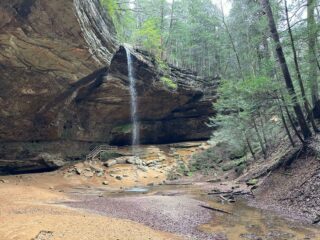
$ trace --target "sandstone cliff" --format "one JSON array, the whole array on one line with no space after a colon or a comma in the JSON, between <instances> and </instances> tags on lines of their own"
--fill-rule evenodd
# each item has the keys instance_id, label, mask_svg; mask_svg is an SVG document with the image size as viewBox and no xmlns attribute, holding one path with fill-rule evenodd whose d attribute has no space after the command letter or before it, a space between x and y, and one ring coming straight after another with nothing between
<instances>
[{"instance_id":1,"label":"sandstone cliff","mask_svg":"<svg viewBox=\"0 0 320 240\"><path fill-rule=\"evenodd\" d=\"M40 152L61 152L73 158L87 152L92 144L103 143L121 145L130 143L131 132L129 82L127 76L127 61L124 47L119 46L115 38L115 31L112 22L97 0L2 0L0 4L0 135L1 142L0 158L9 159L31 157ZM210 135L210 129L205 125L209 116L213 114L212 105L215 83L209 84L191 72L170 67L164 72L159 69L152 56L139 50L131 50L137 83L139 110L139 118L141 122L141 143L159 143L192 140L207 139ZM165 74L177 85L177 89L170 89L161 79Z\"/></svg>"}]
</instances>

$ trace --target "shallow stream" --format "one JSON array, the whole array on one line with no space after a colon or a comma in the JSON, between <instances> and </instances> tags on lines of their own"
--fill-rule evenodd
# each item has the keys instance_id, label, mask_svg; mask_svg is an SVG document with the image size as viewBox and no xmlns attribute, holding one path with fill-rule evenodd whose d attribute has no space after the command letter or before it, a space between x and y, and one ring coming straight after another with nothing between
<instances>
[{"instance_id":1,"label":"shallow stream","mask_svg":"<svg viewBox=\"0 0 320 240\"><path fill-rule=\"evenodd\" d=\"M92 189L89 197L82 198L86 194L86 190L78 191L78 196L82 195L78 204L72 204L72 207L87 209L103 215L128 219L144 224L158 230L170 232L180 235L184 239L253 240L316 240L320 239L320 229L315 226L303 224L285 219L270 211L263 210L249 206L246 200L239 199L234 203L222 203L220 199L215 198L208 196L198 185L164 185L146 188L147 187L137 187L123 190L103 189L96 189L97 196L92 196ZM229 214L207 209L202 207L203 205L228 212Z\"/></svg>"}]
</instances>

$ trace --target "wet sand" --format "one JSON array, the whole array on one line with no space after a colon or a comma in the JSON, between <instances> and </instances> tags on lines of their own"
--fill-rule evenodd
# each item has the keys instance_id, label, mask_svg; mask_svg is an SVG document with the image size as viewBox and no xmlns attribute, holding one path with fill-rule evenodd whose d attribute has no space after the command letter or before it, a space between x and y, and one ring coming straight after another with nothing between
<instances>
[{"instance_id":1,"label":"wet sand","mask_svg":"<svg viewBox=\"0 0 320 240\"><path fill-rule=\"evenodd\" d=\"M29 176L22 176L22 180L17 177L9 177L9 183L0 183L0 240L32 240L30 239L43 240L107 240L126 239L130 240L153 239L161 240L168 239L180 239L177 235L161 232L133 221L103 216L77 209L71 209L59 203L71 200L60 190L74 186L80 182L68 182L59 175L54 175L50 176L44 175L31 175Z\"/></svg>"}]
</instances>

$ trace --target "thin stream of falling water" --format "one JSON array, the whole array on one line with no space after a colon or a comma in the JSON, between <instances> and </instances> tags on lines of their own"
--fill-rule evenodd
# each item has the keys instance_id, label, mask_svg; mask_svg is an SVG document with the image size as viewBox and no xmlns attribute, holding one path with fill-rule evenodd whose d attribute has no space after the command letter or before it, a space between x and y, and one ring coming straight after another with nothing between
<instances>
[{"instance_id":1,"label":"thin stream of falling water","mask_svg":"<svg viewBox=\"0 0 320 240\"><path fill-rule=\"evenodd\" d=\"M132 131L132 150L135 156L137 156L139 143L140 133L138 117L138 108L137 97L136 84L136 80L133 73L132 58L131 54L128 48L125 48L127 57L128 72L128 76L130 83L131 111Z\"/></svg>"}]
</instances>

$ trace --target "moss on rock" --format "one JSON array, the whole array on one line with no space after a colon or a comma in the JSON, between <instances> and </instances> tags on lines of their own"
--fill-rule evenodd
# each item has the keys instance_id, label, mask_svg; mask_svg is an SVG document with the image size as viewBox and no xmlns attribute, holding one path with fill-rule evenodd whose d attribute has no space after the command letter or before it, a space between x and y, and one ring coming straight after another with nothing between
<instances>
[{"instance_id":1,"label":"moss on rock","mask_svg":"<svg viewBox=\"0 0 320 240\"><path fill-rule=\"evenodd\" d=\"M161 82L167 87L170 89L175 90L178 88L177 82L176 84L171 78L169 78L164 76L160 78Z\"/></svg>"}]
</instances>

